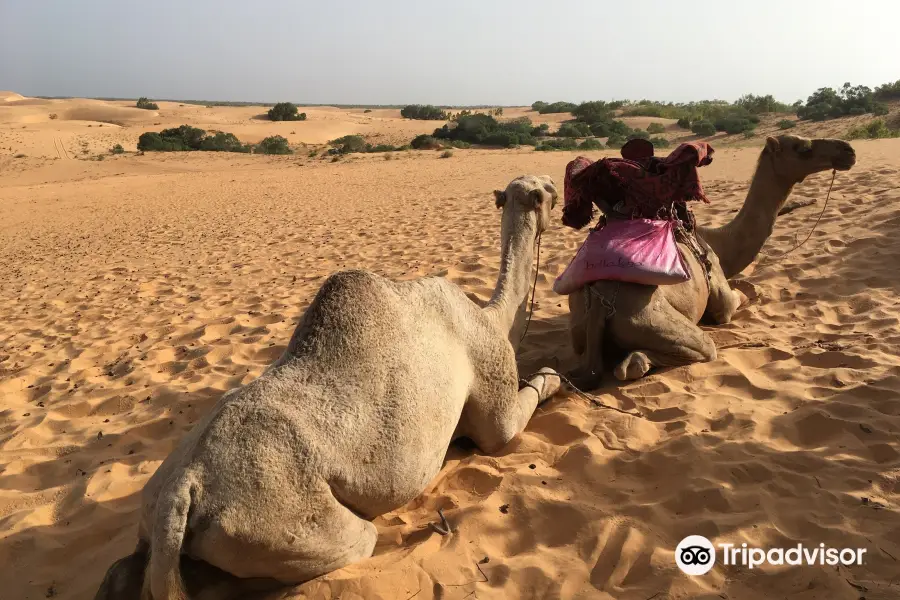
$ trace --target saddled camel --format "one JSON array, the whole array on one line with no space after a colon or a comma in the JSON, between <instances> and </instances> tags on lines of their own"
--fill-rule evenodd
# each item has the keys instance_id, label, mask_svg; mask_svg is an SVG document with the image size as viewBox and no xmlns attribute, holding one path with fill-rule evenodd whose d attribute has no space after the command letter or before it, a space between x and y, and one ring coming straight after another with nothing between
<instances>
[{"instance_id":1,"label":"saddled camel","mask_svg":"<svg viewBox=\"0 0 900 600\"><path fill-rule=\"evenodd\" d=\"M728 323L747 298L739 291L731 288L728 281L753 262L773 230L777 215L796 184L811 174L832 169L849 170L856 162L855 150L845 141L834 139L807 139L790 134L767 139L743 207L730 222L718 228L698 227L696 236L711 262L709 280L700 262L684 243L679 246L692 278L680 284L656 286L610 281L594 282L569 295L571 338L576 354L582 355L582 363L570 376L577 385L586 389L595 388L602 379L604 345L628 353L615 367L614 374L619 381L642 378L652 367L670 367L715 360L717 356L715 342L697 325L703 316L716 325Z\"/></svg>"}]
</instances>

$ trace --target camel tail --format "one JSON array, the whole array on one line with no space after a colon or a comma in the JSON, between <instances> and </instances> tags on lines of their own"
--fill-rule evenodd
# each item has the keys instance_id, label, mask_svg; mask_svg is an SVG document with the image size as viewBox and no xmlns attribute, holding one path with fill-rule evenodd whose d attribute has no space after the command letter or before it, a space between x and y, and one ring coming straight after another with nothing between
<instances>
[{"instance_id":1,"label":"camel tail","mask_svg":"<svg viewBox=\"0 0 900 600\"><path fill-rule=\"evenodd\" d=\"M187 523L192 500L193 481L182 479L160 494L156 510L156 519L151 539L149 564L145 578L142 600L189 600L180 572L180 562L182 546L187 527Z\"/></svg>"}]
</instances>

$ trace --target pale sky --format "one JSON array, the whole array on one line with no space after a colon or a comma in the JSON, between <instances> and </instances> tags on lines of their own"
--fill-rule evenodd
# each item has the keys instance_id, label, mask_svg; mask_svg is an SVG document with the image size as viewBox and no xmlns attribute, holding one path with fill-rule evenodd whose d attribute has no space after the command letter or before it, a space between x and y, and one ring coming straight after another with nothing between
<instances>
[{"instance_id":1,"label":"pale sky","mask_svg":"<svg viewBox=\"0 0 900 600\"><path fill-rule=\"evenodd\" d=\"M864 0L643 1L457 0L448 3L419 0L344 1L325 0L0 0L0 89L31 95L219 100L274 102L361 104L527 105L537 100L649 99L680 101L715 98L733 100L745 93L772 94L786 103L805 98L820 86L838 87L846 81L872 86L900 79L900 2Z\"/></svg>"}]
</instances>

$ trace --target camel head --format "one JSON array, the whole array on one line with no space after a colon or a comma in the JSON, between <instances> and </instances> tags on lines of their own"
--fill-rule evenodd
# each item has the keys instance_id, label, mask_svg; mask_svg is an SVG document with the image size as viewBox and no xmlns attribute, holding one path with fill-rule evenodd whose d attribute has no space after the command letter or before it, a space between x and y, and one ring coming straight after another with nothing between
<instances>
[{"instance_id":1,"label":"camel head","mask_svg":"<svg viewBox=\"0 0 900 600\"><path fill-rule=\"evenodd\" d=\"M841 140L824 138L810 139L792 135L782 135L768 138L760 160L770 159L776 174L793 184L798 183L810 174L834 169L842 171L848 170L856 163L856 153L850 144Z\"/></svg>"},{"instance_id":2,"label":"camel head","mask_svg":"<svg viewBox=\"0 0 900 600\"><path fill-rule=\"evenodd\" d=\"M555 205L558 197L557 189L553 180L549 175L524 175L512 180L505 190L495 190L494 194L497 208L502 208L504 212L504 220L508 216L527 216L533 213L537 221L537 234L543 233L548 227L551 221L550 212Z\"/></svg>"}]
</instances>

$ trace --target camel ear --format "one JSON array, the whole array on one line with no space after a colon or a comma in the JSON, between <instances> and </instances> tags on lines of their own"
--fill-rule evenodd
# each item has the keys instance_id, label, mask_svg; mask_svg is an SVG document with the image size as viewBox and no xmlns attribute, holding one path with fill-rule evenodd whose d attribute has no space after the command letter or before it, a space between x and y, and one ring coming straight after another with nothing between
<instances>
[{"instance_id":1,"label":"camel ear","mask_svg":"<svg viewBox=\"0 0 900 600\"><path fill-rule=\"evenodd\" d=\"M505 191L498 190L494 190L495 202L497 209L502 208L505 204L507 199Z\"/></svg>"},{"instance_id":2,"label":"camel ear","mask_svg":"<svg viewBox=\"0 0 900 600\"><path fill-rule=\"evenodd\" d=\"M529 198L532 202L535 209L539 208L543 204L544 198L544 192L540 189L535 189L529 192Z\"/></svg>"},{"instance_id":3,"label":"camel ear","mask_svg":"<svg viewBox=\"0 0 900 600\"><path fill-rule=\"evenodd\" d=\"M767 137L766 142L766 149L770 152L775 154L780 153L781 149L780 142L776 138L772 137Z\"/></svg>"}]
</instances>

